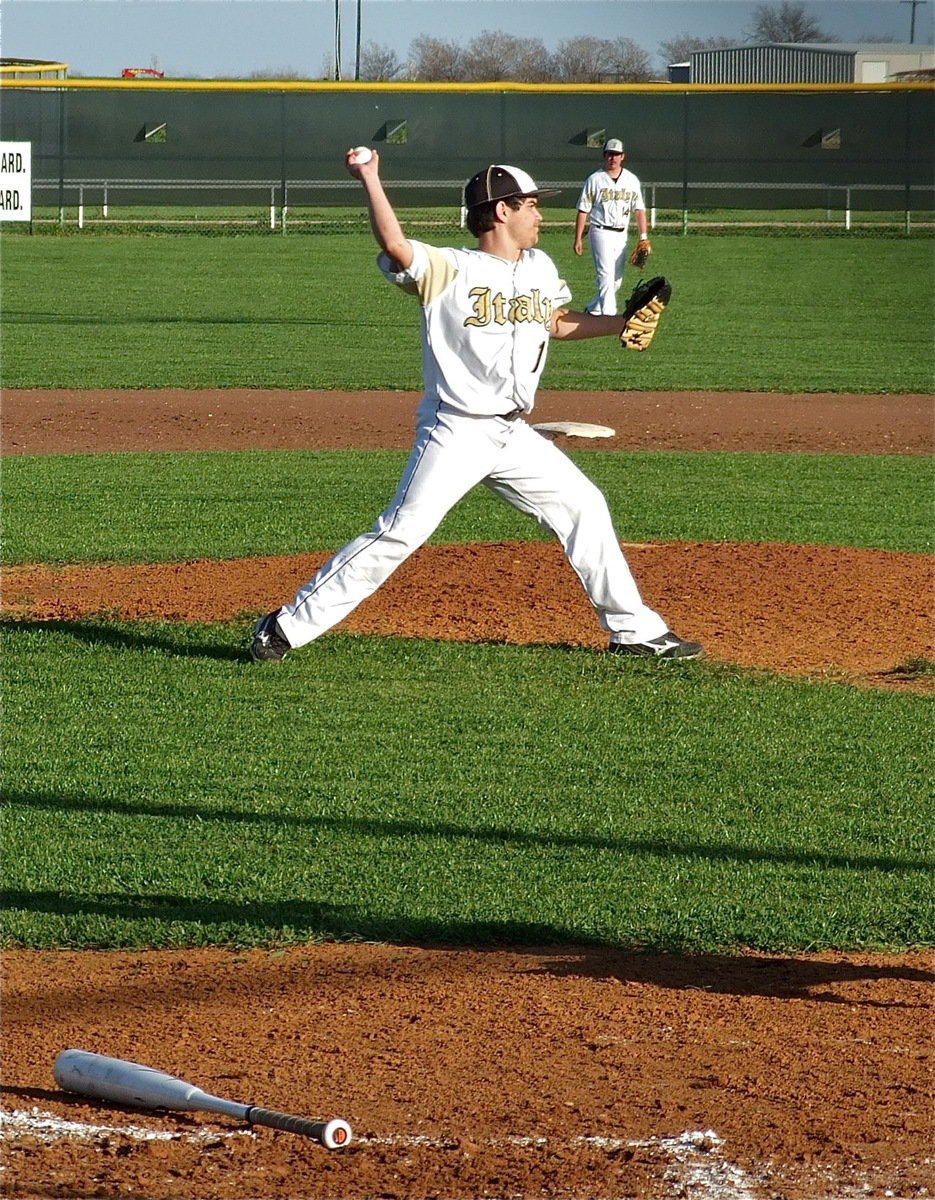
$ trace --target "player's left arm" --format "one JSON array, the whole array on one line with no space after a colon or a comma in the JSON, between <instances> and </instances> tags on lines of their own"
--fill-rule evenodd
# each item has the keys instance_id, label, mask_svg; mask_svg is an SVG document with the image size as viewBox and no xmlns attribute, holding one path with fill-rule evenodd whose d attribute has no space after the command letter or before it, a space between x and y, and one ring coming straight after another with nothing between
<instances>
[{"instance_id":1,"label":"player's left arm","mask_svg":"<svg viewBox=\"0 0 935 1200\"><path fill-rule=\"evenodd\" d=\"M638 235L640 241L648 241L649 239L647 216L646 208L641 189L640 189L634 209L637 227Z\"/></svg>"},{"instance_id":2,"label":"player's left arm","mask_svg":"<svg viewBox=\"0 0 935 1200\"><path fill-rule=\"evenodd\" d=\"M634 216L638 241L637 247L631 255L629 261L641 269L652 251L649 239L647 212L641 183L637 177L631 174L630 204L629 209Z\"/></svg>"},{"instance_id":3,"label":"player's left arm","mask_svg":"<svg viewBox=\"0 0 935 1200\"><path fill-rule=\"evenodd\" d=\"M619 337L624 323L621 316L599 315L559 308L552 314L551 327L551 336L558 340L578 340L608 336Z\"/></svg>"},{"instance_id":4,"label":"player's left arm","mask_svg":"<svg viewBox=\"0 0 935 1200\"><path fill-rule=\"evenodd\" d=\"M577 340L616 334L622 346L628 350L642 351L648 348L655 337L661 318L672 295L672 284L662 275L646 281L641 280L633 290L622 314L615 316L596 315L572 311L559 306L553 313L551 321L552 335L560 340Z\"/></svg>"}]
</instances>

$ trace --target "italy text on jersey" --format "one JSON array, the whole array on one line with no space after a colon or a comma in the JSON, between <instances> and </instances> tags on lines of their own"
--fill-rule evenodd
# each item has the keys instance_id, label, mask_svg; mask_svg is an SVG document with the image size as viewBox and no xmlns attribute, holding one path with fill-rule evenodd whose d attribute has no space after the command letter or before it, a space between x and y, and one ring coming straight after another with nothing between
<instances>
[{"instance_id":1,"label":"italy text on jersey","mask_svg":"<svg viewBox=\"0 0 935 1200\"><path fill-rule=\"evenodd\" d=\"M599 197L604 204L614 202L623 203L628 214L639 197L639 193L631 189L618 189L605 187L600 190Z\"/></svg>"},{"instance_id":2,"label":"italy text on jersey","mask_svg":"<svg viewBox=\"0 0 935 1200\"><path fill-rule=\"evenodd\" d=\"M499 291L495 293L490 287L474 287L468 293L473 305L472 315L464 319L464 327L483 327L493 323L497 325L534 323L549 326L554 307L552 299L542 295L539 289L533 288L529 294L508 296Z\"/></svg>"}]
</instances>

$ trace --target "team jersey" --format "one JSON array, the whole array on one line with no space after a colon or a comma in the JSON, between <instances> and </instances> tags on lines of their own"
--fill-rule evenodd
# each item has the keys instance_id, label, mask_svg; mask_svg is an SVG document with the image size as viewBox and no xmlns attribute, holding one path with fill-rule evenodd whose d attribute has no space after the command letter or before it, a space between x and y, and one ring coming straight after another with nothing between
<instances>
[{"instance_id":1,"label":"team jersey","mask_svg":"<svg viewBox=\"0 0 935 1200\"><path fill-rule=\"evenodd\" d=\"M623 169L616 181L604 170L596 171L585 180L577 205L579 211L590 214L591 223L617 229L627 229L632 211L646 209L639 179L630 171Z\"/></svg>"},{"instance_id":2,"label":"team jersey","mask_svg":"<svg viewBox=\"0 0 935 1200\"><path fill-rule=\"evenodd\" d=\"M533 408L537 384L545 365L552 314L572 297L550 256L534 249L524 251L518 261L510 262L480 250L439 248L410 239L414 259L406 271L396 271L386 254L378 256L379 267L390 281L419 298L421 305L425 397L437 399L457 410L476 415L507 415L518 408L528 412Z\"/></svg>"}]
</instances>

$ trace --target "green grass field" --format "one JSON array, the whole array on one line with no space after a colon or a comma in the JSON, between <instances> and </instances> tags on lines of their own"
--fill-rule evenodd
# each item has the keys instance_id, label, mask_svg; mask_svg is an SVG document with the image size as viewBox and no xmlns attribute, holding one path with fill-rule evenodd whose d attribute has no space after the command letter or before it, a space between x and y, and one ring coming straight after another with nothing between
<instances>
[{"instance_id":1,"label":"green grass field","mask_svg":"<svg viewBox=\"0 0 935 1200\"><path fill-rule=\"evenodd\" d=\"M407 455L403 452L322 451L12 457L5 463L3 562L178 561L202 557L223 558L334 549L367 527L392 496ZM731 540L815 543L923 552L934 550L930 500L935 473L932 461L920 456L877 456L697 453L588 453L574 456L606 493L623 540ZM432 540L438 543L542 538L538 526L479 488L448 514ZM855 496L874 496L870 506L855 505ZM310 482L314 484L315 505L307 504Z\"/></svg>"},{"instance_id":2,"label":"green grass field","mask_svg":"<svg viewBox=\"0 0 935 1200\"><path fill-rule=\"evenodd\" d=\"M4 843L6 936L31 946L271 944L326 937L448 943L595 941L673 949L891 947L927 943L935 930L930 824L926 820L929 712L920 698L797 683L707 666L671 671L578 651L331 636L277 670L261 671L243 661L244 628L78 623L10 627L5 636L7 794Z\"/></svg>"},{"instance_id":3,"label":"green grass field","mask_svg":"<svg viewBox=\"0 0 935 1200\"><path fill-rule=\"evenodd\" d=\"M332 634L271 671L244 662L249 622L203 626L111 620L4 622L4 942L29 946L273 945L326 938L472 944L586 941L678 950L902 948L935 944L931 699L796 680L701 661L673 670L562 648L438 643ZM416 315L373 271L373 247L359 236L286 239L100 236L3 239L4 386L418 386ZM553 346L546 386L634 386L901 392L931 389L932 242L735 237L659 240L657 265L677 282L670 321L651 355L625 357L611 344ZM260 453L6 458L4 468L4 562L165 561L330 549L368 524L396 485L400 453ZM932 462L903 456L590 453L581 460L609 497L622 537L796 541L932 552ZM483 495L473 495L445 520L436 541L539 537L532 525ZM882 260L919 300L881 333L875 302ZM558 238L550 246L586 300L591 267ZM347 359L367 346L364 380Z\"/></svg>"},{"instance_id":4,"label":"green grass field","mask_svg":"<svg viewBox=\"0 0 935 1200\"><path fill-rule=\"evenodd\" d=\"M6 237L3 248L1 368L5 387L162 387L419 388L418 310L378 275L370 235L271 237L154 236ZM671 277L675 292L664 330L650 354L622 356L612 339L552 346L542 387L603 390L690 389L784 391L929 392L935 379L935 261L932 238L688 237L666 234L656 238L651 270ZM545 233L541 245L556 258L582 308L594 290L591 256L574 257L569 234ZM895 283L912 302L887 305Z\"/></svg>"}]
</instances>

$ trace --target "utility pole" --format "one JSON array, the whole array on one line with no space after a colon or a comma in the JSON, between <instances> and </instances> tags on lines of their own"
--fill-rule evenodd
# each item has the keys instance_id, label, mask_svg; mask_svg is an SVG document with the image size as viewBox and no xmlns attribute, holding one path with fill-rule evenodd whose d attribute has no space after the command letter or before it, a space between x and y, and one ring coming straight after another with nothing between
<instances>
[{"instance_id":1,"label":"utility pole","mask_svg":"<svg viewBox=\"0 0 935 1200\"><path fill-rule=\"evenodd\" d=\"M928 3L928 0L900 0L900 4L911 4L910 40L910 44L914 43L916 9L918 5Z\"/></svg>"},{"instance_id":2,"label":"utility pole","mask_svg":"<svg viewBox=\"0 0 935 1200\"><path fill-rule=\"evenodd\" d=\"M341 0L335 0L335 83L340 82L341 78Z\"/></svg>"},{"instance_id":3,"label":"utility pole","mask_svg":"<svg viewBox=\"0 0 935 1200\"><path fill-rule=\"evenodd\" d=\"M361 40L361 8L362 0L357 0L356 29L355 79L355 81L360 81Z\"/></svg>"}]
</instances>

